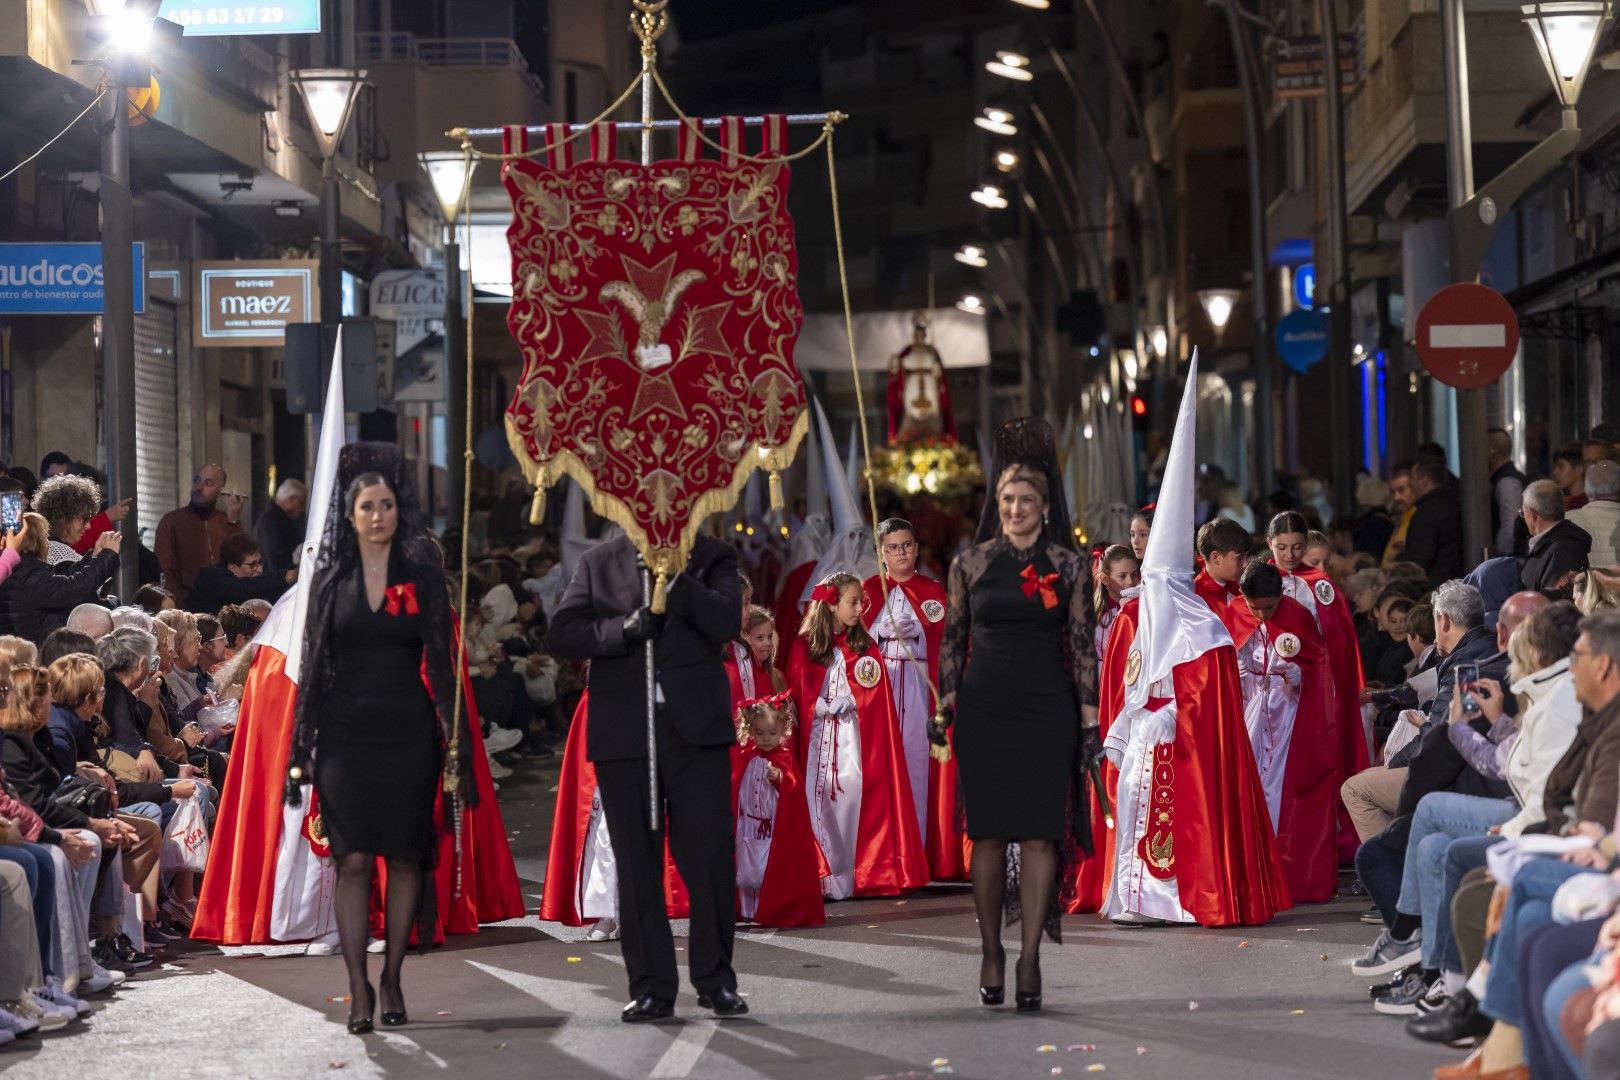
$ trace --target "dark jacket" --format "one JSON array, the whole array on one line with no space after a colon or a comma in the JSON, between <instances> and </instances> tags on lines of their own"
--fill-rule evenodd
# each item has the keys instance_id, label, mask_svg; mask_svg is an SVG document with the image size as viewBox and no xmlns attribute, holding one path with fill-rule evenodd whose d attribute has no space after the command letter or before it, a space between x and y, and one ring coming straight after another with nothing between
<instances>
[{"instance_id":1,"label":"dark jacket","mask_svg":"<svg viewBox=\"0 0 1620 1080\"><path fill-rule=\"evenodd\" d=\"M1461 506L1457 494L1446 486L1431 491L1417 500L1407 529L1405 545L1401 558L1423 567L1427 573L1430 586L1436 587L1448 580L1460 578L1464 571Z\"/></svg>"},{"instance_id":2,"label":"dark jacket","mask_svg":"<svg viewBox=\"0 0 1620 1080\"><path fill-rule=\"evenodd\" d=\"M1567 520L1560 520L1545 532L1532 540L1529 554L1525 560L1521 572L1521 583L1526 590L1547 591L1555 589L1562 578L1572 573L1586 569L1592 542L1591 536L1578 526Z\"/></svg>"},{"instance_id":3,"label":"dark jacket","mask_svg":"<svg viewBox=\"0 0 1620 1080\"><path fill-rule=\"evenodd\" d=\"M65 775L75 771L78 762L100 763L92 733L74 711L63 706L52 706L47 728L51 742L53 763L59 772Z\"/></svg>"},{"instance_id":4,"label":"dark jacket","mask_svg":"<svg viewBox=\"0 0 1620 1080\"><path fill-rule=\"evenodd\" d=\"M547 639L550 650L559 657L591 660L586 757L593 762L647 757L645 659L642 647L625 647L622 622L641 606L642 586L635 548L622 536L585 552L551 621ZM721 660L721 646L736 636L742 584L735 550L719 540L700 536L685 570L669 584L667 617L656 647L656 679L665 699L664 715L674 736L692 746L715 747L734 743L730 689Z\"/></svg>"},{"instance_id":5,"label":"dark jacket","mask_svg":"<svg viewBox=\"0 0 1620 1080\"><path fill-rule=\"evenodd\" d=\"M1354 551L1369 554L1375 559L1381 559L1395 528L1395 523L1386 510L1380 507L1375 507L1363 514L1357 522L1353 534L1352 546Z\"/></svg>"},{"instance_id":6,"label":"dark jacket","mask_svg":"<svg viewBox=\"0 0 1620 1080\"><path fill-rule=\"evenodd\" d=\"M299 549L304 538L304 523L293 519L277 504L272 502L255 523L252 533L260 547L267 574L279 578L298 565Z\"/></svg>"},{"instance_id":7,"label":"dark jacket","mask_svg":"<svg viewBox=\"0 0 1620 1080\"><path fill-rule=\"evenodd\" d=\"M1609 829L1615 818L1617 803L1620 798L1620 696L1602 709L1586 713L1582 719L1573 742L1549 775L1544 788L1544 805L1547 831L1560 834L1568 827L1583 821L1595 822Z\"/></svg>"},{"instance_id":8,"label":"dark jacket","mask_svg":"<svg viewBox=\"0 0 1620 1080\"><path fill-rule=\"evenodd\" d=\"M103 551L99 554L54 569L42 560L25 556L0 586L0 633L22 637L38 645L54 630L64 626L71 610L79 604L95 601L101 588L117 571L120 559L116 553Z\"/></svg>"},{"instance_id":9,"label":"dark jacket","mask_svg":"<svg viewBox=\"0 0 1620 1080\"><path fill-rule=\"evenodd\" d=\"M1390 768L1409 767L1396 812L1397 822L1404 846L1404 831L1421 797L1434 791L1446 791L1496 798L1510 797L1512 791L1504 781L1485 778L1465 762L1446 731L1457 667L1464 663L1477 663L1480 676L1506 683L1507 655L1497 651L1494 636L1481 626L1468 631L1438 667L1438 690L1420 734L1387 762ZM1490 725L1482 718L1470 722L1483 734L1488 733ZM1507 694L1503 705L1510 714L1512 696Z\"/></svg>"},{"instance_id":10,"label":"dark jacket","mask_svg":"<svg viewBox=\"0 0 1620 1080\"><path fill-rule=\"evenodd\" d=\"M227 605L240 604L252 599L262 599L273 603L286 591L285 570L278 573L264 573L250 577L237 577L226 565L214 564L199 571L188 593L184 606L186 610L201 614L216 614Z\"/></svg>"},{"instance_id":11,"label":"dark jacket","mask_svg":"<svg viewBox=\"0 0 1620 1080\"><path fill-rule=\"evenodd\" d=\"M88 826L89 817L77 809L58 803L51 797L61 785L62 775L51 762L32 735L17 731L6 731L0 753L7 777L16 789L19 798L41 816L47 825L60 829L80 829Z\"/></svg>"}]
</instances>

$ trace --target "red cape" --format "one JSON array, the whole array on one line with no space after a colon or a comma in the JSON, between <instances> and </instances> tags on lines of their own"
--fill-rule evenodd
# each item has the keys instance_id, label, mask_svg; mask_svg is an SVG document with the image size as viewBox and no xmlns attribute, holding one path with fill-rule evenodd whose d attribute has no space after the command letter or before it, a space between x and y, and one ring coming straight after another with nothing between
<instances>
[{"instance_id":1,"label":"red cape","mask_svg":"<svg viewBox=\"0 0 1620 1080\"><path fill-rule=\"evenodd\" d=\"M1099 739L1105 739L1112 722L1123 705L1124 675L1130 644L1134 639L1139 602L1133 597L1124 601L1116 615L1108 636L1106 650L1098 669L1098 695ZM1069 914L1087 913L1100 911L1114 864L1114 831L1107 826L1098 792L1093 784L1091 794L1092 856L1080 859L1076 867L1074 896L1065 907ZM1118 772L1111 762L1104 760L1100 767L1112 807L1116 796Z\"/></svg>"},{"instance_id":2,"label":"red cape","mask_svg":"<svg viewBox=\"0 0 1620 1080\"><path fill-rule=\"evenodd\" d=\"M277 851L280 843L285 775L297 689L284 675L286 657L274 648L260 645L250 668L233 745L233 768L228 771L212 843L209 874L205 874L191 937L226 945L268 944L275 940L270 933ZM455 867L453 834L442 832L435 880L439 893L439 933L476 933L479 924L519 918L527 913L484 750L482 735L464 663L462 673L478 807L465 808L462 833L461 897L454 897ZM435 820L442 814L442 793L436 795Z\"/></svg>"},{"instance_id":3,"label":"red cape","mask_svg":"<svg viewBox=\"0 0 1620 1080\"><path fill-rule=\"evenodd\" d=\"M1317 903L1332 900L1337 890L1338 855L1334 835L1339 802L1339 754L1331 702L1332 672L1324 640L1311 614L1296 601L1285 596L1267 624L1273 636L1291 632L1300 642L1298 654L1290 659L1302 669L1301 693L1290 739L1277 831L1278 842L1291 893L1296 902ZM1259 622L1242 600L1232 603L1227 624L1240 648L1255 633Z\"/></svg>"},{"instance_id":4,"label":"red cape","mask_svg":"<svg viewBox=\"0 0 1620 1080\"><path fill-rule=\"evenodd\" d=\"M898 722L883 661L875 645L858 654L843 643L837 647L846 667L846 677L856 702L861 745L862 793L854 867L855 896L892 896L922 888L929 883L929 864L918 828L906 765L897 736ZM809 738L809 726L826 677L827 667L810 660L806 640L798 637L790 650L788 679L806 736L799 741L800 772L803 776ZM877 679L872 687L863 687L854 675L857 662L868 657L877 661Z\"/></svg>"},{"instance_id":5,"label":"red cape","mask_svg":"<svg viewBox=\"0 0 1620 1080\"><path fill-rule=\"evenodd\" d=\"M957 824L957 768L954 758L942 764L930 754L925 848L933 880L967 881L969 843ZM928 677L937 689L948 596L944 585L919 573L904 583L889 579L889 589L898 589L906 595L921 624L928 653ZM880 577L875 574L862 584L868 602L866 622L869 632L882 608L884 600ZM938 620L928 618L928 612L938 610ZM937 608L925 608L925 604L938 604Z\"/></svg>"},{"instance_id":6,"label":"red cape","mask_svg":"<svg viewBox=\"0 0 1620 1080\"><path fill-rule=\"evenodd\" d=\"M1232 604L1240 601L1241 596L1235 583L1223 583L1215 580L1206 569L1201 569L1195 577L1193 582L1195 591L1225 622L1227 615L1227 608Z\"/></svg>"},{"instance_id":7,"label":"red cape","mask_svg":"<svg viewBox=\"0 0 1620 1080\"><path fill-rule=\"evenodd\" d=\"M1322 571L1303 566L1294 576L1310 584L1317 597L1316 611L1333 674L1332 715L1336 721L1339 756L1339 783L1369 766L1369 753L1360 711L1359 695L1365 681L1350 604L1330 578ZM1347 809L1339 807L1338 847L1341 864L1352 863L1359 842ZM1320 598L1331 589L1331 599L1324 604Z\"/></svg>"},{"instance_id":8,"label":"red cape","mask_svg":"<svg viewBox=\"0 0 1620 1080\"><path fill-rule=\"evenodd\" d=\"M816 561L812 560L790 570L786 574L773 611L779 640L783 642L794 642L798 640L804 609L799 601L816 567ZM779 669L786 675L789 654L792 649L779 650L776 663Z\"/></svg>"},{"instance_id":9,"label":"red cape","mask_svg":"<svg viewBox=\"0 0 1620 1080\"><path fill-rule=\"evenodd\" d=\"M540 919L577 927L596 921L583 918L578 909L579 877L596 785L595 767L586 756L588 700L588 689L577 706L569 728L560 770L539 915ZM685 887L668 852L666 835L665 886L667 915L671 918L686 918L689 913L689 903Z\"/></svg>"},{"instance_id":10,"label":"red cape","mask_svg":"<svg viewBox=\"0 0 1620 1080\"><path fill-rule=\"evenodd\" d=\"M826 920L820 881L830 870L811 828L801 773L793 751L784 744L769 752L762 752L751 742L732 750L732 809L735 817L741 783L749 762L761 756L782 771L775 817L771 827L771 845L753 922L759 926L784 927L810 927L824 925Z\"/></svg>"}]
</instances>

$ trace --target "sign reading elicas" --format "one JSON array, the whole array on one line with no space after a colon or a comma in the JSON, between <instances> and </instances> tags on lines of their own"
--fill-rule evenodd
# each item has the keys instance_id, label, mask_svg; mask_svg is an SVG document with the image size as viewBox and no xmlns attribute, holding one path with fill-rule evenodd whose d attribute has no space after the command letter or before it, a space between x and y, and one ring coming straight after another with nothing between
<instances>
[{"instance_id":1,"label":"sign reading elicas","mask_svg":"<svg viewBox=\"0 0 1620 1080\"><path fill-rule=\"evenodd\" d=\"M442 275L434 270L408 269L383 271L374 278L370 287L370 314L377 319L389 320L395 323L395 355L404 355L426 338L433 330L428 324L442 322L445 308L446 293Z\"/></svg>"},{"instance_id":2,"label":"sign reading elicas","mask_svg":"<svg viewBox=\"0 0 1620 1080\"><path fill-rule=\"evenodd\" d=\"M318 263L313 260L285 260L258 264L231 261L194 263L194 335L198 344L209 346L282 346L286 327L292 323L319 321L320 315L317 282Z\"/></svg>"},{"instance_id":3,"label":"sign reading elicas","mask_svg":"<svg viewBox=\"0 0 1620 1080\"><path fill-rule=\"evenodd\" d=\"M104 308L102 245L98 242L72 242L68 243L0 243L0 314L103 314ZM132 252L133 286L133 311L143 313L146 305L145 245L136 242Z\"/></svg>"},{"instance_id":4,"label":"sign reading elicas","mask_svg":"<svg viewBox=\"0 0 1620 1080\"><path fill-rule=\"evenodd\" d=\"M269 3L255 3L244 0L162 0L157 16L181 26L186 36L235 36L317 33L321 30L320 0L275 0Z\"/></svg>"}]
</instances>

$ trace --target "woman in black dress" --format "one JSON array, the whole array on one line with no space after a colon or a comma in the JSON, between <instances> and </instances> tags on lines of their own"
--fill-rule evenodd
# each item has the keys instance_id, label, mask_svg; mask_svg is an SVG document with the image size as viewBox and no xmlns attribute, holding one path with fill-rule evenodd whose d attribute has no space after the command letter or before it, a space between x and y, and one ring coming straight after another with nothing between
<instances>
[{"instance_id":1,"label":"woman in black dress","mask_svg":"<svg viewBox=\"0 0 1620 1080\"><path fill-rule=\"evenodd\" d=\"M383 1025L396 1027L408 1021L399 978L410 932L422 902L423 876L437 848L434 796L445 766L454 709L449 598L440 552L426 531L394 445L362 442L344 446L305 629L304 656L289 769L289 798L296 799L299 784L313 777L321 819L337 866L336 919L350 984L349 1032L368 1033L378 1001L367 978L368 921L373 867L378 856L387 862L385 962L379 985ZM456 742L461 752L470 745L464 737Z\"/></svg>"},{"instance_id":2,"label":"woman in black dress","mask_svg":"<svg viewBox=\"0 0 1620 1080\"><path fill-rule=\"evenodd\" d=\"M1027 418L1007 424L998 438L998 475L980 527L979 544L954 559L949 576L949 612L942 651L941 688L949 713L954 712L954 745L969 837L973 840L971 877L982 942L981 1001L992 1006L1004 1000L1004 953L1000 940L1001 923L1022 920L1022 950L1017 969L1017 1005L1022 1011L1041 1008L1039 949L1043 926L1056 941L1059 854L1073 854L1073 843L1089 849L1089 799L1084 785L1085 765L1100 754L1095 715L1095 672L1087 568L1077 550L1052 463L1050 427L1042 420ZM1011 876L1008 872L1009 844L1016 842Z\"/></svg>"}]
</instances>

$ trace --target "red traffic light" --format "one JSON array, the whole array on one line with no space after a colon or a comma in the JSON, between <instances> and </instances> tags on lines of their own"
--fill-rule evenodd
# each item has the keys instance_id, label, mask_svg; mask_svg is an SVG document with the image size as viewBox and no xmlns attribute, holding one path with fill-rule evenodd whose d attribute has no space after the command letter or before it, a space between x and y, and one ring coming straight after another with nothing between
<instances>
[{"instance_id":1,"label":"red traffic light","mask_svg":"<svg viewBox=\"0 0 1620 1080\"><path fill-rule=\"evenodd\" d=\"M1139 395L1132 395L1130 402L1130 407L1133 415L1137 417L1144 417L1147 412L1147 407L1143 397Z\"/></svg>"}]
</instances>

